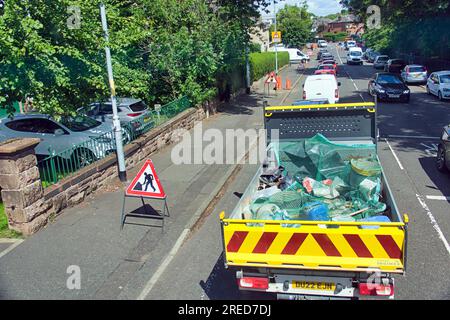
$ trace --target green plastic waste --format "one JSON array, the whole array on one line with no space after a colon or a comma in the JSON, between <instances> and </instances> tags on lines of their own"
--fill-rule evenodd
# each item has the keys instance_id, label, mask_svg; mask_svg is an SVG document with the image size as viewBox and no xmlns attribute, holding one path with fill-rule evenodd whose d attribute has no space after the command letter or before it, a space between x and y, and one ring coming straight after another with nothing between
<instances>
[{"instance_id":1,"label":"green plastic waste","mask_svg":"<svg viewBox=\"0 0 450 320\"><path fill-rule=\"evenodd\" d=\"M249 207L253 217L263 220L308 220L308 204L315 203L322 203L327 206L330 219L334 221L356 221L384 213L387 205L380 201L381 187L381 167L376 156L376 146L372 144L359 144L351 145L333 143L319 133L311 138L298 141L279 141L274 150L279 165L285 168L284 176L292 177L290 185L282 191L270 193L266 191L260 194L265 196L254 200Z\"/></svg>"}]
</instances>

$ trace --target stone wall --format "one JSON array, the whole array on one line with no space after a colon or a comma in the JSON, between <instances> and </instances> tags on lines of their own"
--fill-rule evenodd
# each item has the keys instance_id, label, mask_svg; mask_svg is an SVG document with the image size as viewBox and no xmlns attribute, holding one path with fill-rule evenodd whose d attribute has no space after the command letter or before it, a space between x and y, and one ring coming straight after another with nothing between
<instances>
[{"instance_id":1,"label":"stone wall","mask_svg":"<svg viewBox=\"0 0 450 320\"><path fill-rule=\"evenodd\" d=\"M110 184L117 176L116 156L113 154L82 169L70 176L47 188L43 189L38 171L36 157L34 153L34 147L39 143L39 139L13 139L0 145L0 183L1 193L9 223L9 227L26 235L33 234L47 224L50 217L57 215L65 208L81 203L87 196L98 189ZM153 129L124 147L127 170L132 168L153 153L178 139L177 129L184 129L189 130L193 128L196 121L201 121L209 115L215 113L220 103L216 101L207 103L200 107L186 110L162 125Z\"/></svg>"}]
</instances>

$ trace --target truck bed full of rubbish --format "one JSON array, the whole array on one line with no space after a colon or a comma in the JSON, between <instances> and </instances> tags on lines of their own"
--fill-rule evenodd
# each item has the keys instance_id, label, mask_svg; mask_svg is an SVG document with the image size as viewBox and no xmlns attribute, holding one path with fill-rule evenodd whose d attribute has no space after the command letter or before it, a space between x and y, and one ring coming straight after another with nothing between
<instances>
[{"instance_id":1,"label":"truck bed full of rubbish","mask_svg":"<svg viewBox=\"0 0 450 320\"><path fill-rule=\"evenodd\" d=\"M399 221L396 211L393 215L391 206L385 201L383 172L376 153L376 145L371 142L364 142L358 143L341 141L337 143L329 140L322 134L317 134L311 138L289 141L284 140L271 143L268 148L269 158L258 172L242 197L240 203L231 215L229 219L260 220L291 221L377 222L382 223ZM296 228L297 224L287 224L284 226ZM363 228L372 228L369 224Z\"/></svg>"}]
</instances>

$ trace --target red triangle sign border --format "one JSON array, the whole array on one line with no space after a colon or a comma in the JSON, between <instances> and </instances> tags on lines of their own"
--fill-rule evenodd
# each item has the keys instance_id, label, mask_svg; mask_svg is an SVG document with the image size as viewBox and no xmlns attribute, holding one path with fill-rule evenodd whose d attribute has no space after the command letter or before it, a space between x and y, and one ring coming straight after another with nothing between
<instances>
[{"instance_id":1,"label":"red triangle sign border","mask_svg":"<svg viewBox=\"0 0 450 320\"><path fill-rule=\"evenodd\" d=\"M166 195L155 169L152 160L146 160L146 161L136 176L130 184L126 190L126 195L129 196L158 199L165 199ZM143 175L149 166L153 176L158 188L159 192L151 192L140 190L134 190L139 181L142 175Z\"/></svg>"}]
</instances>

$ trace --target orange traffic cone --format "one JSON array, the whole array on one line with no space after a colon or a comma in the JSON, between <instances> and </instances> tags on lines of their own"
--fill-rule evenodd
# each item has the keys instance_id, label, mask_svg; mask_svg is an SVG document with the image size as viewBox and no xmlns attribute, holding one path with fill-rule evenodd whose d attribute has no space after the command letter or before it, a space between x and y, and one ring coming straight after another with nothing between
<instances>
[{"instance_id":1,"label":"orange traffic cone","mask_svg":"<svg viewBox=\"0 0 450 320\"><path fill-rule=\"evenodd\" d=\"M291 90L291 81L292 80L286 79L286 85L285 89L287 90Z\"/></svg>"},{"instance_id":2,"label":"orange traffic cone","mask_svg":"<svg viewBox=\"0 0 450 320\"><path fill-rule=\"evenodd\" d=\"M277 83L276 87L278 91L279 90L282 88L282 78L279 76L277 76L276 79L276 85Z\"/></svg>"}]
</instances>

